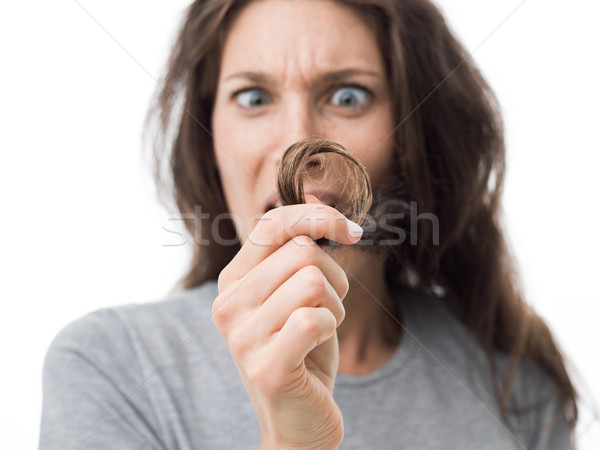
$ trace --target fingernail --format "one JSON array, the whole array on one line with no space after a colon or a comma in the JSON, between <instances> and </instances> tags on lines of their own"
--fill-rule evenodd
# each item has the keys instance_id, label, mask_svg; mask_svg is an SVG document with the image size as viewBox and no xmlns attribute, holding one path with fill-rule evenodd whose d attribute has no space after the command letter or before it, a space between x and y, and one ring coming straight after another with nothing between
<instances>
[{"instance_id":1,"label":"fingernail","mask_svg":"<svg viewBox=\"0 0 600 450\"><path fill-rule=\"evenodd\" d=\"M363 230L361 226L354 222L348 219L347 220L347 224L348 232L351 237L361 237L363 233Z\"/></svg>"}]
</instances>

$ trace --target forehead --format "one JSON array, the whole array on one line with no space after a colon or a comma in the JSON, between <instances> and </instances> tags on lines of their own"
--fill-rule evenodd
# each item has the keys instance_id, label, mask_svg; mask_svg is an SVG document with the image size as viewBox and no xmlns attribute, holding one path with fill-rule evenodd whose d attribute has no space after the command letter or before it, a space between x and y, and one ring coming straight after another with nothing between
<instances>
[{"instance_id":1,"label":"forehead","mask_svg":"<svg viewBox=\"0 0 600 450\"><path fill-rule=\"evenodd\" d=\"M343 66L366 68L373 70L383 70L380 52L373 32L354 10L337 2L326 0L257 0L252 2L242 10L232 24L223 49L222 73L240 70L259 70L269 72L277 72L283 70L296 71L337 69Z\"/></svg>"}]
</instances>

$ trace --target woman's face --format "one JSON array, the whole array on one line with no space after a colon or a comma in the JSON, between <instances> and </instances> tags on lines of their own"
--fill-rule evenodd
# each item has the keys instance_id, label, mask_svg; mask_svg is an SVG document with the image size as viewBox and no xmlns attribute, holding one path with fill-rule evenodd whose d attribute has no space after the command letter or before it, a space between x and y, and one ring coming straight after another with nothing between
<instances>
[{"instance_id":1,"label":"woman's face","mask_svg":"<svg viewBox=\"0 0 600 450\"><path fill-rule=\"evenodd\" d=\"M393 128L392 109L384 65L374 34L353 10L329 0L257 0L245 7L233 23L224 46L212 121L216 159L226 199L240 238L243 243L259 217L276 203L275 177L278 161L287 147L293 143L311 136L317 136L339 142L365 164L374 185L389 171L393 157Z\"/></svg>"}]
</instances>

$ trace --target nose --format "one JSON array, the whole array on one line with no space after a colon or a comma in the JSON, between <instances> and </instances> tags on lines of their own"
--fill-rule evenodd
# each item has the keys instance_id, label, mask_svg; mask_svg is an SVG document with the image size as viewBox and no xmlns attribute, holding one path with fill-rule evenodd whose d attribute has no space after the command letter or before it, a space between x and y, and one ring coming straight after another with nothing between
<instances>
[{"instance_id":1,"label":"nose","mask_svg":"<svg viewBox=\"0 0 600 450\"><path fill-rule=\"evenodd\" d=\"M300 98L292 98L283 106L282 111L281 118L278 129L272 131L278 135L278 143L275 147L273 157L277 165L281 156L286 149L294 143L307 138L320 136L320 132L319 121L315 110L308 99Z\"/></svg>"}]
</instances>

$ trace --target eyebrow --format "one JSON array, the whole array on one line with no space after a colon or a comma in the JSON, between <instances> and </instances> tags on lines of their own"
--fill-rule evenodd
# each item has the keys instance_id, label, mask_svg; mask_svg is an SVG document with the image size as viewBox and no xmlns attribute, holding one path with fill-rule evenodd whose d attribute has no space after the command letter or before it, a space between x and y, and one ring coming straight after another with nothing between
<instances>
[{"instance_id":1,"label":"eyebrow","mask_svg":"<svg viewBox=\"0 0 600 450\"><path fill-rule=\"evenodd\" d=\"M344 69L336 71L328 72L316 78L321 82L326 82L333 83L358 75L367 75L381 78L382 74L373 71L360 69ZM259 72L245 71L243 72L238 72L227 76L224 81L237 78L247 79L247 80L258 83L270 83L274 82L273 77L264 72Z\"/></svg>"}]
</instances>

